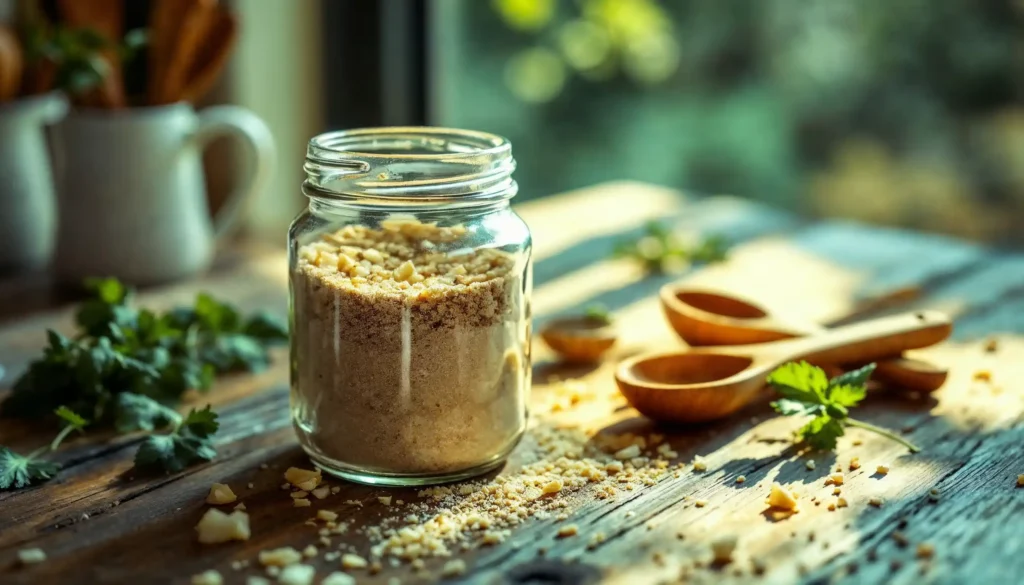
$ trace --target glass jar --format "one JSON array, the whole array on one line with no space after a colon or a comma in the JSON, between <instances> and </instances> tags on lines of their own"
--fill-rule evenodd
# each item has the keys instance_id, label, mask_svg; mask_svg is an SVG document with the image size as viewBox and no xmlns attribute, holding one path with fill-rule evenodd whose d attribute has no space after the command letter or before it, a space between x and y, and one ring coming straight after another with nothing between
<instances>
[{"instance_id":1,"label":"glass jar","mask_svg":"<svg viewBox=\"0 0 1024 585\"><path fill-rule=\"evenodd\" d=\"M517 191L510 143L502 137L480 132L439 128L399 127L332 132L312 138L307 149L303 190L310 204L294 221L289 232L291 356L291 411L300 442L315 464L331 474L364 484L419 485L458 480L483 473L501 464L525 432L530 374L531 237L528 228L508 204Z\"/></svg>"}]
</instances>

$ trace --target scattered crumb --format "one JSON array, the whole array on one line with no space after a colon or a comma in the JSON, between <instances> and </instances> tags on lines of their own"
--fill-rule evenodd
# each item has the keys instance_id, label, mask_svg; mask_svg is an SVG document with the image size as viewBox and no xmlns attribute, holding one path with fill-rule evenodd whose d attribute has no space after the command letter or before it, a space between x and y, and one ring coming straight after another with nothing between
<instances>
[{"instance_id":1,"label":"scattered crumb","mask_svg":"<svg viewBox=\"0 0 1024 585\"><path fill-rule=\"evenodd\" d=\"M923 559L929 559L933 557L935 552L935 549L933 545L929 543L919 543L916 549L916 557Z\"/></svg>"},{"instance_id":2,"label":"scattered crumb","mask_svg":"<svg viewBox=\"0 0 1024 585\"><path fill-rule=\"evenodd\" d=\"M707 464L705 459L701 455L696 455L692 463L694 471L702 472L707 470Z\"/></svg>"},{"instance_id":3,"label":"scattered crumb","mask_svg":"<svg viewBox=\"0 0 1024 585\"><path fill-rule=\"evenodd\" d=\"M282 547L282 548L260 551L258 555L258 559L261 565L279 567L286 566L298 563L302 560L302 553L291 547Z\"/></svg>"},{"instance_id":4,"label":"scattered crumb","mask_svg":"<svg viewBox=\"0 0 1024 585\"><path fill-rule=\"evenodd\" d=\"M885 475L889 473L890 468L888 464L879 464L876 468L876 473L881 475Z\"/></svg>"},{"instance_id":5,"label":"scattered crumb","mask_svg":"<svg viewBox=\"0 0 1024 585\"><path fill-rule=\"evenodd\" d=\"M244 511L247 509L245 504L243 502L238 503L233 509L237 511Z\"/></svg>"},{"instance_id":6,"label":"scattered crumb","mask_svg":"<svg viewBox=\"0 0 1024 585\"><path fill-rule=\"evenodd\" d=\"M837 471L837 473L830 474L826 480L826 485L843 485L845 478L843 473Z\"/></svg>"},{"instance_id":7,"label":"scattered crumb","mask_svg":"<svg viewBox=\"0 0 1024 585\"><path fill-rule=\"evenodd\" d=\"M332 495L336 495L337 494L341 491L341 487L339 486L332 486L330 489Z\"/></svg>"},{"instance_id":8,"label":"scattered crumb","mask_svg":"<svg viewBox=\"0 0 1024 585\"><path fill-rule=\"evenodd\" d=\"M307 545L302 552L303 556L307 558L312 558L317 556L319 551L314 545Z\"/></svg>"},{"instance_id":9,"label":"scattered crumb","mask_svg":"<svg viewBox=\"0 0 1024 585\"><path fill-rule=\"evenodd\" d=\"M746 479L744 475L740 475L736 477L735 482L739 484L745 483Z\"/></svg>"},{"instance_id":10,"label":"scattered crumb","mask_svg":"<svg viewBox=\"0 0 1024 585\"><path fill-rule=\"evenodd\" d=\"M482 539L482 544L487 545L494 545L499 544L505 540L505 536L504 533L496 531L488 531L483 534Z\"/></svg>"},{"instance_id":11,"label":"scattered crumb","mask_svg":"<svg viewBox=\"0 0 1024 585\"><path fill-rule=\"evenodd\" d=\"M632 459L640 456L641 454L640 448L637 444L632 444L614 453L614 457L618 460L623 461Z\"/></svg>"},{"instance_id":12,"label":"scattered crumb","mask_svg":"<svg viewBox=\"0 0 1024 585\"><path fill-rule=\"evenodd\" d=\"M1016 483L1017 487L1024 487L1024 474L1017 475L1017 479Z\"/></svg>"},{"instance_id":13,"label":"scattered crumb","mask_svg":"<svg viewBox=\"0 0 1024 585\"><path fill-rule=\"evenodd\" d=\"M861 466L859 457L852 457L850 462L849 464L849 468L851 471L859 469Z\"/></svg>"},{"instance_id":14,"label":"scattered crumb","mask_svg":"<svg viewBox=\"0 0 1024 585\"><path fill-rule=\"evenodd\" d=\"M243 511L234 511L229 515L215 508L210 508L195 527L198 534L198 542L205 544L213 544L227 542L233 540L239 540L244 541L250 539L249 515Z\"/></svg>"},{"instance_id":15,"label":"scattered crumb","mask_svg":"<svg viewBox=\"0 0 1024 585\"><path fill-rule=\"evenodd\" d=\"M863 441L859 439L856 439L852 441L852 445L855 446L859 446L863 445Z\"/></svg>"},{"instance_id":16,"label":"scattered crumb","mask_svg":"<svg viewBox=\"0 0 1024 585\"><path fill-rule=\"evenodd\" d=\"M984 347L984 351L988 353L995 353L998 349L998 339L993 338L986 341Z\"/></svg>"},{"instance_id":17,"label":"scattered crumb","mask_svg":"<svg viewBox=\"0 0 1024 585\"><path fill-rule=\"evenodd\" d=\"M359 500L346 500L343 504L350 505L354 505L358 507L363 507L363 502Z\"/></svg>"},{"instance_id":18,"label":"scattered crumb","mask_svg":"<svg viewBox=\"0 0 1024 585\"><path fill-rule=\"evenodd\" d=\"M47 559L46 553L41 548L28 548L19 550L17 554L19 562L23 565L28 565L42 563Z\"/></svg>"},{"instance_id":19,"label":"scattered crumb","mask_svg":"<svg viewBox=\"0 0 1024 585\"><path fill-rule=\"evenodd\" d=\"M465 562L460 559L454 559L445 563L441 572L442 577L452 577L461 575L465 573L467 569Z\"/></svg>"},{"instance_id":20,"label":"scattered crumb","mask_svg":"<svg viewBox=\"0 0 1024 585\"><path fill-rule=\"evenodd\" d=\"M254 489L254 483L250 482L247 484L247 488L250 489Z\"/></svg>"},{"instance_id":21,"label":"scattered crumb","mask_svg":"<svg viewBox=\"0 0 1024 585\"><path fill-rule=\"evenodd\" d=\"M837 504L831 503L830 503L827 508L829 512L837 510L836 505Z\"/></svg>"},{"instance_id":22,"label":"scattered crumb","mask_svg":"<svg viewBox=\"0 0 1024 585\"><path fill-rule=\"evenodd\" d=\"M304 498L300 498L292 500L294 507L311 507L311 500Z\"/></svg>"},{"instance_id":23,"label":"scattered crumb","mask_svg":"<svg viewBox=\"0 0 1024 585\"><path fill-rule=\"evenodd\" d=\"M265 571L268 576L276 578L281 574L281 567L277 566L266 566Z\"/></svg>"},{"instance_id":24,"label":"scattered crumb","mask_svg":"<svg viewBox=\"0 0 1024 585\"><path fill-rule=\"evenodd\" d=\"M208 504L217 505L227 504L235 502L237 500L237 496L227 484L213 483L207 496L206 501Z\"/></svg>"},{"instance_id":25,"label":"scattered crumb","mask_svg":"<svg viewBox=\"0 0 1024 585\"><path fill-rule=\"evenodd\" d=\"M392 501L392 496L382 496L377 498L378 502L385 506L390 506Z\"/></svg>"},{"instance_id":26,"label":"scattered crumb","mask_svg":"<svg viewBox=\"0 0 1024 585\"><path fill-rule=\"evenodd\" d=\"M576 524L568 524L560 527L557 533L557 537L562 538L574 536L578 533L578 528Z\"/></svg>"},{"instance_id":27,"label":"scattered crumb","mask_svg":"<svg viewBox=\"0 0 1024 585\"><path fill-rule=\"evenodd\" d=\"M784 510L797 511L797 498L795 494L777 482L773 482L769 496L766 503L771 507Z\"/></svg>"},{"instance_id":28,"label":"scattered crumb","mask_svg":"<svg viewBox=\"0 0 1024 585\"><path fill-rule=\"evenodd\" d=\"M840 495L842 492L841 488L839 487L835 487L833 490L833 495Z\"/></svg>"},{"instance_id":29,"label":"scattered crumb","mask_svg":"<svg viewBox=\"0 0 1024 585\"><path fill-rule=\"evenodd\" d=\"M807 470L815 470L816 466L816 462L813 460L808 460L805 462L805 466Z\"/></svg>"},{"instance_id":30,"label":"scattered crumb","mask_svg":"<svg viewBox=\"0 0 1024 585\"><path fill-rule=\"evenodd\" d=\"M991 372L988 370L978 370L973 374L974 380L980 381L990 382L992 378Z\"/></svg>"},{"instance_id":31,"label":"scattered crumb","mask_svg":"<svg viewBox=\"0 0 1024 585\"><path fill-rule=\"evenodd\" d=\"M694 505L699 508L703 508L704 507L708 504L708 500L699 499L694 501Z\"/></svg>"},{"instance_id":32,"label":"scattered crumb","mask_svg":"<svg viewBox=\"0 0 1024 585\"><path fill-rule=\"evenodd\" d=\"M363 558L355 554L345 554L342 556L341 563L342 567L346 569L360 569L368 567L368 562Z\"/></svg>"},{"instance_id":33,"label":"scattered crumb","mask_svg":"<svg viewBox=\"0 0 1024 585\"><path fill-rule=\"evenodd\" d=\"M588 549L592 550L602 543L606 540L606 536L604 532L598 531L593 534L587 546Z\"/></svg>"},{"instance_id":34,"label":"scattered crumb","mask_svg":"<svg viewBox=\"0 0 1024 585\"><path fill-rule=\"evenodd\" d=\"M563 488L563 482L559 479L554 479L543 486L542 491L544 494L548 494L557 493Z\"/></svg>"},{"instance_id":35,"label":"scattered crumb","mask_svg":"<svg viewBox=\"0 0 1024 585\"><path fill-rule=\"evenodd\" d=\"M322 475L320 469L312 470L291 467L284 473L284 478L291 484L302 490L309 491L313 490L321 483Z\"/></svg>"},{"instance_id":36,"label":"scattered crumb","mask_svg":"<svg viewBox=\"0 0 1024 585\"><path fill-rule=\"evenodd\" d=\"M281 484L280 489L283 490L287 490L291 489L291 484L287 482Z\"/></svg>"},{"instance_id":37,"label":"scattered crumb","mask_svg":"<svg viewBox=\"0 0 1024 585\"><path fill-rule=\"evenodd\" d=\"M312 495L316 498L321 500L326 498L330 493L330 486L321 486L311 491Z\"/></svg>"},{"instance_id":38,"label":"scattered crumb","mask_svg":"<svg viewBox=\"0 0 1024 585\"><path fill-rule=\"evenodd\" d=\"M300 490L293 492L289 495L294 499L306 498L309 494L309 492L303 490Z\"/></svg>"},{"instance_id":39,"label":"scattered crumb","mask_svg":"<svg viewBox=\"0 0 1024 585\"><path fill-rule=\"evenodd\" d=\"M309 565L300 564L296 564L285 567L282 571L278 580L283 585L312 585L315 575L315 568Z\"/></svg>"},{"instance_id":40,"label":"scattered crumb","mask_svg":"<svg viewBox=\"0 0 1024 585\"><path fill-rule=\"evenodd\" d=\"M224 581L222 576L217 570L208 570L201 573L191 576L191 585L222 585Z\"/></svg>"},{"instance_id":41,"label":"scattered crumb","mask_svg":"<svg viewBox=\"0 0 1024 585\"><path fill-rule=\"evenodd\" d=\"M940 495L941 491L937 488L930 488L928 496L929 500L933 502L938 502Z\"/></svg>"},{"instance_id":42,"label":"scattered crumb","mask_svg":"<svg viewBox=\"0 0 1024 585\"><path fill-rule=\"evenodd\" d=\"M871 497L869 500L869 504L875 507L880 507L883 505L883 501L881 498L876 496L877 497Z\"/></svg>"},{"instance_id":43,"label":"scattered crumb","mask_svg":"<svg viewBox=\"0 0 1024 585\"><path fill-rule=\"evenodd\" d=\"M318 510L316 518L320 520L332 522L338 519L338 514L335 512L327 510Z\"/></svg>"},{"instance_id":44,"label":"scattered crumb","mask_svg":"<svg viewBox=\"0 0 1024 585\"><path fill-rule=\"evenodd\" d=\"M842 497L838 497L836 503L837 508L843 508L848 507L848 503L846 499Z\"/></svg>"},{"instance_id":45,"label":"scattered crumb","mask_svg":"<svg viewBox=\"0 0 1024 585\"><path fill-rule=\"evenodd\" d=\"M714 562L718 564L727 564L732 562L734 553L738 542L738 537L730 535L721 536L712 541L711 546Z\"/></svg>"},{"instance_id":46,"label":"scattered crumb","mask_svg":"<svg viewBox=\"0 0 1024 585\"><path fill-rule=\"evenodd\" d=\"M343 572L334 572L328 575L321 583L321 585L357 585L355 578Z\"/></svg>"},{"instance_id":47,"label":"scattered crumb","mask_svg":"<svg viewBox=\"0 0 1024 585\"><path fill-rule=\"evenodd\" d=\"M898 530L893 533L892 537L898 546L903 547L907 546L909 544L909 540L905 534L901 531Z\"/></svg>"}]
</instances>

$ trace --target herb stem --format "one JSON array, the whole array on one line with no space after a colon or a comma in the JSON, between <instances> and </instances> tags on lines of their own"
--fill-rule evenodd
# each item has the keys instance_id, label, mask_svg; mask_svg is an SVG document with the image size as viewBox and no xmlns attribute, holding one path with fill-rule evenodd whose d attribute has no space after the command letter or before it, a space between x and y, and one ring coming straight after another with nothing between
<instances>
[{"instance_id":1,"label":"herb stem","mask_svg":"<svg viewBox=\"0 0 1024 585\"><path fill-rule=\"evenodd\" d=\"M56 451L60 444L67 436L72 431L79 427L69 424L63 428L53 440L49 446L49 450L52 452Z\"/></svg>"},{"instance_id":2,"label":"herb stem","mask_svg":"<svg viewBox=\"0 0 1024 585\"><path fill-rule=\"evenodd\" d=\"M847 418L843 421L847 426L858 427L876 433L899 443L908 448L912 453L916 453L920 451L919 447L900 436L886 429L855 419Z\"/></svg>"}]
</instances>

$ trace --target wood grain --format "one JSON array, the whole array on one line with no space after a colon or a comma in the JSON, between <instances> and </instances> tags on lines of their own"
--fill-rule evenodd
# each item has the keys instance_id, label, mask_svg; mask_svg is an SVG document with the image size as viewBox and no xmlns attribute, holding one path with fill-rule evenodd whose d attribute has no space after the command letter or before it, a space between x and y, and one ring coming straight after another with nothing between
<instances>
[{"instance_id":1,"label":"wood grain","mask_svg":"<svg viewBox=\"0 0 1024 585\"><path fill-rule=\"evenodd\" d=\"M528 582L573 583L1018 583L1024 571L1024 542L1015 523L1024 507L1024 490L1016 487L1024 429L1024 359L1024 257L1000 254L954 240L843 223L804 225L784 215L733 199L690 201L662 189L618 183L522 206L537 241L537 324L571 313L584 303L600 300L614 309L621 334L610 358L597 367L561 367L539 342L535 350L533 411L538 422L577 424L605 433L654 430L653 423L621 405L611 374L617 360L640 351L682 347L661 315L656 290L679 276L641 277L630 264L605 259L618 236L639 233L645 220L664 216L682 229L724 232L740 242L728 262L681 276L689 286L730 287L797 319L825 322L849 311L861 299L906 286L920 286L921 296L880 312L937 308L956 316L955 340L910 354L951 368L947 385L930 396L873 395L856 415L869 422L897 429L925 449L910 456L899 445L855 429L842 439L837 454L800 454L788 438L801 421L775 417L761 400L721 423L660 429L685 463L699 453L709 461L706 473L689 472L603 502L583 493L569 499L572 522L580 525L580 537L557 539L555 519L533 520L517 528L503 545L461 553L471 572L445 583L524 583ZM208 396L224 417L216 461L165 477L135 477L130 466L135 437L92 437L73 441L60 455L69 467L55 481L33 489L0 494L0 581L7 583L187 583L190 575L216 567L230 583L240 583L255 570L232 571L233 560L253 560L258 550L283 545L302 547L317 540L306 509L295 509L279 485L286 466L307 463L289 427L286 366L282 355L268 373L224 379ZM246 307L285 311L284 256L275 252L179 286L142 292L141 302L164 307L186 301L200 289L228 297ZM212 481L231 483L252 514L253 540L205 548L195 543L193 527L204 509L203 499ZM43 327L70 328L68 307L7 322L0 330L0 360L15 377L41 346ZM386 510L374 503L378 494L416 501L412 490L384 490L335 482L344 490L322 503L358 526L376 521ZM582 378L597 398L561 412L550 412L551 376ZM804 484L799 513L782 519L767 512L764 501L771 481ZM359 583L430 582L438 578L443 559L427 561L428 576L415 576L407 567L387 568L377 576L358 573ZM724 567L709 566L711 540L725 533L740 536L735 561ZM19 447L41 443L48 434L2 422L0 443ZM827 511L835 498L823 478L839 464L847 475L841 490L850 507ZM50 561L34 567L16 567L16 551L29 546L44 548ZM594 219L576 233L566 222L585 213ZM917 559L916 544L934 544L934 559ZM365 537L350 532L343 541L365 553ZM589 551L587 535L600 530L609 538ZM321 577L338 564L314 561ZM996 334L999 349L987 353L984 341ZM873 473L882 461L892 468L886 476ZM990 382L973 379L979 370L990 371ZM502 473L511 473L519 463L518 452ZM860 457L861 469L849 471L850 458ZM903 547L893 536L898 531L911 543ZM363 507L342 504L349 499L366 503ZM754 561L765 570L755 576Z\"/></svg>"}]
</instances>

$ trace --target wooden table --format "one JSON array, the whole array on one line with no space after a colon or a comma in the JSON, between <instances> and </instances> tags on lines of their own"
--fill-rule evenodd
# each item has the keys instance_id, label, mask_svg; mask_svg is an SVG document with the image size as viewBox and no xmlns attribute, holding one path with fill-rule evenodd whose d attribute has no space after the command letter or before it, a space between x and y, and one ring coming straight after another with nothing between
<instances>
[{"instance_id":1,"label":"wooden table","mask_svg":"<svg viewBox=\"0 0 1024 585\"><path fill-rule=\"evenodd\" d=\"M664 430L681 463L703 454L709 464L706 473L685 472L648 487L600 501L584 491L567 498L571 520L581 528L578 537L557 539L558 519L530 520L515 530L504 544L461 553L470 571L451 583L674 583L685 570L685 582L791 583L1020 583L1024 579L1023 490L1016 487L1017 475L1024 472L1024 387L1018 382L1024 375L1024 257L939 237L838 222L806 223L750 202L725 197L693 201L666 189L626 183L606 185L525 204L519 210L532 228L536 243L535 325L598 300L613 308L623 333L616 355L681 345L663 322L654 296L659 286L675 278L738 290L794 316L825 321L849 310L858 300L907 287L921 287L922 297L899 308L938 308L957 316L953 340L917 354L953 368L947 385L932 397L872 396L859 411L860 418L902 431L925 449L917 456L888 441L855 430L842 439L837 454L799 455L789 439L800 420L775 417L763 402L722 423ZM8 584L75 583L182 583L207 568L219 569L228 583L243 583L247 575L261 574L254 559L259 550L288 545L301 549L317 540L308 509L297 509L279 486L288 465L309 466L290 429L286 361L282 350L268 373L223 378L208 397L223 418L216 461L163 477L136 476L131 467L136 436L97 435L72 441L59 453L66 469L54 480L39 487L0 494L0 582ZM616 239L639 234L645 221L660 217L692 233L721 232L739 242L727 262L683 275L643 277L631 263L607 258ZM196 281L143 292L140 303L164 308L189 301L199 289L230 299L247 309L267 308L283 314L286 306L286 271L283 253L247 255ZM564 370L538 342L535 347L534 420L562 417L605 433L652 428L631 409L572 408L551 414L551 376L579 377L614 403L613 360L592 370ZM248 542L203 547L192 529L206 508L204 499L213 481L234 486L252 516L253 536ZM0 362L9 369L8 385L44 343L43 328L70 329L70 305L10 317L0 329ZM415 490L391 490L343 484L341 492L313 506L336 510L358 527L388 512L375 498L383 494L418 502ZM800 513L784 519L772 518L764 503L771 481L804 484ZM444 558L426 561L428 575L414 574L406 564L372 576L357 570L358 583L419 582L437 580ZM21 451L41 444L50 434L3 420L0 443ZM735 562L724 567L708 566L709 542L725 533L740 537ZM808 500L833 501L824 477L838 464L847 472L843 492L850 506L833 511ZM0 303L10 315L14 300L39 310L43 298L15 282L0 286ZM15 553L30 546L45 550L48 562L19 568ZM365 552L369 543L353 529L341 540ZM590 551L587 534L604 531L608 540ZM313 561L321 577L339 565L319 558ZM934 545L933 559L917 559L918 543ZM873 472L884 461L892 467L884 478ZM847 471L851 457L860 457L861 470ZM250 560L250 568L235 572L230 564ZM974 379L981 369L991 372L991 382ZM990 338L999 341L994 353L983 348ZM366 503L362 508L341 504L347 499ZM808 456L817 462L816 471L806 469ZM514 473L516 458L502 473ZM765 569L755 575L753 559Z\"/></svg>"}]
</instances>

